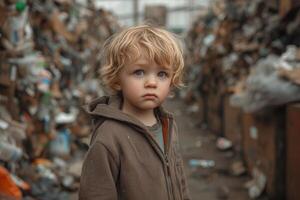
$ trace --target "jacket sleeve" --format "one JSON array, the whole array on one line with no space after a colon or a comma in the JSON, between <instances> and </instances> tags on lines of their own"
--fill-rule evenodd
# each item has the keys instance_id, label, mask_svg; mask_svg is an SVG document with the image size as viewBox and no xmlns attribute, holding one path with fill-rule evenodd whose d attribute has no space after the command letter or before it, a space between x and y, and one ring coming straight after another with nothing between
<instances>
[{"instance_id":1,"label":"jacket sleeve","mask_svg":"<svg viewBox=\"0 0 300 200\"><path fill-rule=\"evenodd\" d=\"M99 142L95 142L90 148L86 156L83 164L80 182L79 196L79 200L117 200L118 198L117 189L116 184L118 176L118 169L117 164L113 157L111 153L103 144Z\"/></svg>"}]
</instances>

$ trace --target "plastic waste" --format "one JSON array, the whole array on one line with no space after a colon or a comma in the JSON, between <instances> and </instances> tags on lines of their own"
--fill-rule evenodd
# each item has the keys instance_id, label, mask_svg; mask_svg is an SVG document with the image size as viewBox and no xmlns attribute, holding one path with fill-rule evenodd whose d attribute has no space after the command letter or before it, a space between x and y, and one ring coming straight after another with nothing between
<instances>
[{"instance_id":1,"label":"plastic waste","mask_svg":"<svg viewBox=\"0 0 300 200\"><path fill-rule=\"evenodd\" d=\"M11 174L11 178L17 186L23 190L28 190L26 191L30 190L30 185L26 182L14 174Z\"/></svg>"},{"instance_id":2,"label":"plastic waste","mask_svg":"<svg viewBox=\"0 0 300 200\"><path fill-rule=\"evenodd\" d=\"M54 172L48 167L44 165L40 164L39 163L36 167L36 170L41 177L48 179L54 182L55 183L59 182L58 181L58 178Z\"/></svg>"},{"instance_id":3,"label":"plastic waste","mask_svg":"<svg viewBox=\"0 0 300 200\"><path fill-rule=\"evenodd\" d=\"M189 161L189 165L192 167L198 167L207 168L211 168L215 167L215 161L211 160L196 159L192 159L190 160Z\"/></svg>"},{"instance_id":4,"label":"plastic waste","mask_svg":"<svg viewBox=\"0 0 300 200\"><path fill-rule=\"evenodd\" d=\"M16 161L20 159L22 157L23 153L22 149L19 148L15 146L4 141L0 141L0 159L6 161Z\"/></svg>"},{"instance_id":5,"label":"plastic waste","mask_svg":"<svg viewBox=\"0 0 300 200\"><path fill-rule=\"evenodd\" d=\"M9 124L5 121L1 119L0 120L0 129L3 129L4 130L8 128L9 126Z\"/></svg>"},{"instance_id":6,"label":"plastic waste","mask_svg":"<svg viewBox=\"0 0 300 200\"><path fill-rule=\"evenodd\" d=\"M290 102L295 101L300 99L300 87L296 85L289 81L282 79L278 74L277 69L280 69L278 65L283 59L273 55L271 55L266 58L260 60L254 68L249 76L246 81L246 85L245 90L239 93L235 94L230 97L230 101L231 105L235 106L240 107L246 112L256 112L268 106L281 105ZM288 63L291 64L292 62Z\"/></svg>"},{"instance_id":7,"label":"plastic waste","mask_svg":"<svg viewBox=\"0 0 300 200\"><path fill-rule=\"evenodd\" d=\"M20 190L16 185L11 177L9 173L4 167L0 166L0 194L2 194L15 199L17 200L21 200L22 198L22 194ZM0 197L1 199L1 195Z\"/></svg>"},{"instance_id":8,"label":"plastic waste","mask_svg":"<svg viewBox=\"0 0 300 200\"><path fill-rule=\"evenodd\" d=\"M223 137L221 137L217 139L216 145L219 150L227 150L233 147L231 146L233 145L231 141Z\"/></svg>"},{"instance_id":9,"label":"plastic waste","mask_svg":"<svg viewBox=\"0 0 300 200\"><path fill-rule=\"evenodd\" d=\"M15 5L16 10L20 12L24 11L27 5L26 6L26 1L24 0L20 0L16 2Z\"/></svg>"},{"instance_id":10,"label":"plastic waste","mask_svg":"<svg viewBox=\"0 0 300 200\"><path fill-rule=\"evenodd\" d=\"M66 113L62 112L58 113L55 117L55 122L58 124L66 124L75 122L75 121L77 117L78 111L76 110L72 110L72 112L70 113Z\"/></svg>"},{"instance_id":11,"label":"plastic waste","mask_svg":"<svg viewBox=\"0 0 300 200\"><path fill-rule=\"evenodd\" d=\"M267 180L266 175L257 168L253 168L252 173L252 177L254 178L250 181L246 183L246 187L248 188L248 193L250 197L250 198L254 199L258 198L262 194L265 189L267 182Z\"/></svg>"},{"instance_id":12,"label":"plastic waste","mask_svg":"<svg viewBox=\"0 0 300 200\"><path fill-rule=\"evenodd\" d=\"M50 151L52 155L61 156L67 156L70 154L71 146L70 133L69 129L65 128L65 129L60 130L57 134L55 139L51 141L50 146Z\"/></svg>"}]
</instances>

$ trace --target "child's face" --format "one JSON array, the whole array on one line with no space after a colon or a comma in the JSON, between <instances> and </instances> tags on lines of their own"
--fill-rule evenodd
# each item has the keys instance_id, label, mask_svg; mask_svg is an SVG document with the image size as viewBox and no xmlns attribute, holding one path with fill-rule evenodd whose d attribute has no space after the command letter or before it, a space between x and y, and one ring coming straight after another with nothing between
<instances>
[{"instance_id":1,"label":"child's face","mask_svg":"<svg viewBox=\"0 0 300 200\"><path fill-rule=\"evenodd\" d=\"M131 64L126 65L120 72L119 77L119 82L120 88L122 92L124 100L123 109L132 109L143 112L144 111L152 110L160 105L165 99L170 91L171 81L173 73L172 68L168 68L160 66L153 62L152 63L142 57L135 62Z\"/></svg>"}]
</instances>

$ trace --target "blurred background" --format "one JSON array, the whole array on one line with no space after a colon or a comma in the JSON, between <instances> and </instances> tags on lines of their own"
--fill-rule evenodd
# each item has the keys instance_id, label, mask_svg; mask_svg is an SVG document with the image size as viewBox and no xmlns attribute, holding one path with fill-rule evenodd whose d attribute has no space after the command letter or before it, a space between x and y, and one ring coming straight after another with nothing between
<instances>
[{"instance_id":1,"label":"blurred background","mask_svg":"<svg viewBox=\"0 0 300 200\"><path fill-rule=\"evenodd\" d=\"M254 199L281 199L300 200L300 159L299 155L300 125L300 0L292 0L124 0L0 0L0 199L7 200L15 199L38 200L76 200L83 159L88 148L90 133L90 120L81 109L82 105L105 93L102 87L99 72L101 65L100 53L104 42L110 36L126 27L142 23L146 21L163 27L179 35L183 45L186 71L185 78L186 87L175 92L175 96L169 99L165 106L174 112L180 129L181 148L192 199L235 199L239 200Z\"/></svg>"}]
</instances>

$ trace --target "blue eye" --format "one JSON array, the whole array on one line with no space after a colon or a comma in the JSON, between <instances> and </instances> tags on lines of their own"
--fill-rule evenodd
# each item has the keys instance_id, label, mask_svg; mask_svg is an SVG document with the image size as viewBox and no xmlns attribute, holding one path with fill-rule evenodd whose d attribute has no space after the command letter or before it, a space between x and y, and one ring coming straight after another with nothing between
<instances>
[{"instance_id":1,"label":"blue eye","mask_svg":"<svg viewBox=\"0 0 300 200\"><path fill-rule=\"evenodd\" d=\"M163 78L167 78L168 77L168 73L164 71L162 71L158 73L158 77Z\"/></svg>"},{"instance_id":2,"label":"blue eye","mask_svg":"<svg viewBox=\"0 0 300 200\"><path fill-rule=\"evenodd\" d=\"M139 77L143 76L145 72L143 71L145 70L138 69L140 70L135 70L133 73L134 75Z\"/></svg>"}]
</instances>

